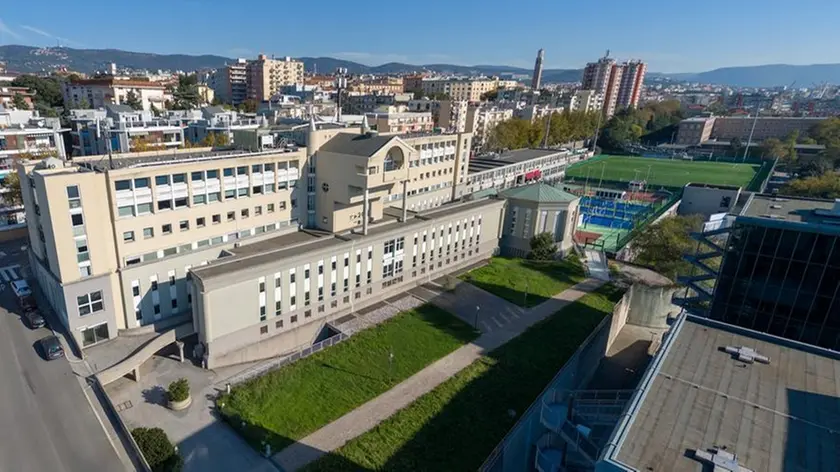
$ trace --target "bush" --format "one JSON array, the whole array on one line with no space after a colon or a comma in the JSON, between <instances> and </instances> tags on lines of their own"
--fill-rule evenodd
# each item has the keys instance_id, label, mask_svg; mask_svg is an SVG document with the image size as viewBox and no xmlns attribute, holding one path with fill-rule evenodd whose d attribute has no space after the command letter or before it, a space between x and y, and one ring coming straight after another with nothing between
<instances>
[{"instance_id":1,"label":"bush","mask_svg":"<svg viewBox=\"0 0 840 472\"><path fill-rule=\"evenodd\" d=\"M180 402L185 400L189 397L190 393L189 384L186 378L181 378L169 384L168 391L168 397L170 401L175 402Z\"/></svg>"},{"instance_id":2,"label":"bush","mask_svg":"<svg viewBox=\"0 0 840 472\"><path fill-rule=\"evenodd\" d=\"M543 261L547 261L554 260L557 252L557 246L555 245L553 235L549 231L535 235L530 241L530 245L531 251L528 255L528 259Z\"/></svg>"},{"instance_id":3,"label":"bush","mask_svg":"<svg viewBox=\"0 0 840 472\"><path fill-rule=\"evenodd\" d=\"M140 427L130 431L133 437L149 465L154 472L179 472L182 470L183 460L175 450L175 448L164 431L160 428L144 428Z\"/></svg>"}]
</instances>

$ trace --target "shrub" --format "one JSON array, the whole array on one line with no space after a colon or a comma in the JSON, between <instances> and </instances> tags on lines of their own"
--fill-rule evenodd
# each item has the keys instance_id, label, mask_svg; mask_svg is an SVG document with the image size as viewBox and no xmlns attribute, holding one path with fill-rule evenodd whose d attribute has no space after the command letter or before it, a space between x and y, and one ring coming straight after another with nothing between
<instances>
[{"instance_id":1,"label":"shrub","mask_svg":"<svg viewBox=\"0 0 840 472\"><path fill-rule=\"evenodd\" d=\"M160 428L145 428L141 427L130 431L133 437L149 465L154 472L179 472L182 470L183 460L175 450L175 448L164 431Z\"/></svg>"},{"instance_id":2,"label":"shrub","mask_svg":"<svg viewBox=\"0 0 840 472\"><path fill-rule=\"evenodd\" d=\"M186 400L190 394L189 384L186 378L181 378L169 384L168 391L168 397L170 401L174 402L178 402Z\"/></svg>"},{"instance_id":3,"label":"shrub","mask_svg":"<svg viewBox=\"0 0 840 472\"><path fill-rule=\"evenodd\" d=\"M531 252L528 255L528 259L544 261L554 260L557 252L557 246L555 245L553 235L549 231L535 235L530 241Z\"/></svg>"}]
</instances>

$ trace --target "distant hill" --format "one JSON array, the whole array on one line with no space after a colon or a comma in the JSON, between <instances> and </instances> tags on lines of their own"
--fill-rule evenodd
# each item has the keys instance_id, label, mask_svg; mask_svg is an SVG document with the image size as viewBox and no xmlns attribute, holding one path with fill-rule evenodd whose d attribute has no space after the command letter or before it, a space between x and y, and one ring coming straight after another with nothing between
<instances>
[{"instance_id":1,"label":"distant hill","mask_svg":"<svg viewBox=\"0 0 840 472\"><path fill-rule=\"evenodd\" d=\"M10 71L25 73L49 72L63 67L76 71L88 73L107 69L110 63L116 63L120 67L151 70L175 70L192 71L218 68L234 60L223 56L207 55L155 54L106 49L41 48L17 45L0 45L0 61L6 62ZM650 76L669 77L674 79L725 85L767 87L788 85L794 81L800 86L810 86L816 83L826 82L840 84L840 64L794 65L771 65L721 68L706 72L663 74L651 72ZM489 75L512 74L532 75L531 69L500 65L480 65L468 66L448 64L435 64L415 65L395 62L374 66L370 66L356 62L328 57L301 57L307 72L332 73L337 67L343 67L353 74L371 73L390 74L429 71L437 73L462 75L473 74ZM546 69L543 73L543 83L581 81L582 69Z\"/></svg>"},{"instance_id":2,"label":"distant hill","mask_svg":"<svg viewBox=\"0 0 840 472\"><path fill-rule=\"evenodd\" d=\"M674 77L684 80L726 85L739 86L768 87L788 85L795 81L798 86L805 87L824 82L840 84L840 64L789 65L781 64L721 68L713 70L689 75L685 77Z\"/></svg>"}]
</instances>

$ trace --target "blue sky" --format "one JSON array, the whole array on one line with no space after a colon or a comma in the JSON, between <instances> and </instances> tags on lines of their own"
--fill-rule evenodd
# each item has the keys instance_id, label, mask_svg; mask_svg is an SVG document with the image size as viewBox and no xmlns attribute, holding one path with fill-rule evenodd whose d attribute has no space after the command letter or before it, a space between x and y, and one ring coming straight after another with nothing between
<instances>
[{"instance_id":1,"label":"blue sky","mask_svg":"<svg viewBox=\"0 0 840 472\"><path fill-rule=\"evenodd\" d=\"M427 0L423 2L373 2L330 0L145 0L141 2L92 0L75 3L64 0L40 0L36 2L5 0L0 13L0 44L55 45L57 41L69 47L112 48L145 52L252 56L259 53L298 56L333 56L373 65L392 61L413 63L502 64L531 68L537 48L545 48L547 68L578 68L609 50L619 59L639 58L649 62L649 70L663 72L693 72L734 65L840 63L840 29L834 25L840 14L840 2L833 0L706 0L698 3L679 0L518 0Z\"/></svg>"}]
</instances>

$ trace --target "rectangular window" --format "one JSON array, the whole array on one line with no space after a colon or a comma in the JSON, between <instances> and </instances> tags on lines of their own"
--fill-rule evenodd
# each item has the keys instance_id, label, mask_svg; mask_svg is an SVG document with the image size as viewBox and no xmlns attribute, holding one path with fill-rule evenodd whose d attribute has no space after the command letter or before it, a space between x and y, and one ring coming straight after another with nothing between
<instances>
[{"instance_id":1,"label":"rectangular window","mask_svg":"<svg viewBox=\"0 0 840 472\"><path fill-rule=\"evenodd\" d=\"M196 171L191 173L191 180L194 181L201 181L204 179L202 171Z\"/></svg>"},{"instance_id":2,"label":"rectangular window","mask_svg":"<svg viewBox=\"0 0 840 472\"><path fill-rule=\"evenodd\" d=\"M149 179L147 178L137 178L135 179L134 180L134 187L135 189L142 188L148 188L149 186Z\"/></svg>"},{"instance_id":3,"label":"rectangular window","mask_svg":"<svg viewBox=\"0 0 840 472\"><path fill-rule=\"evenodd\" d=\"M170 177L167 175L162 175L160 176L156 176L155 179L155 184L158 185L169 185L170 181Z\"/></svg>"},{"instance_id":4,"label":"rectangular window","mask_svg":"<svg viewBox=\"0 0 840 472\"><path fill-rule=\"evenodd\" d=\"M120 180L115 182L115 189L116 191L120 191L131 190L132 186L131 185L131 181L129 180Z\"/></svg>"},{"instance_id":5,"label":"rectangular window","mask_svg":"<svg viewBox=\"0 0 840 472\"><path fill-rule=\"evenodd\" d=\"M186 174L182 173L178 174L176 174L172 175L172 179L173 183L185 183L186 181Z\"/></svg>"},{"instance_id":6,"label":"rectangular window","mask_svg":"<svg viewBox=\"0 0 840 472\"><path fill-rule=\"evenodd\" d=\"M174 311L175 308L176 310L178 306L177 299L172 299L171 302L171 307Z\"/></svg>"},{"instance_id":7,"label":"rectangular window","mask_svg":"<svg viewBox=\"0 0 840 472\"><path fill-rule=\"evenodd\" d=\"M239 196L248 196L248 189L246 188L239 188L237 194Z\"/></svg>"},{"instance_id":8,"label":"rectangular window","mask_svg":"<svg viewBox=\"0 0 840 472\"><path fill-rule=\"evenodd\" d=\"M290 317L290 322L292 323L296 323L298 318L297 315L294 315Z\"/></svg>"},{"instance_id":9,"label":"rectangular window","mask_svg":"<svg viewBox=\"0 0 840 472\"><path fill-rule=\"evenodd\" d=\"M234 221L235 219L235 212L233 211L231 211L227 213L227 221Z\"/></svg>"},{"instance_id":10,"label":"rectangular window","mask_svg":"<svg viewBox=\"0 0 840 472\"><path fill-rule=\"evenodd\" d=\"M234 168L226 168L224 169L223 170L223 176L228 177L232 177L234 174Z\"/></svg>"},{"instance_id":11,"label":"rectangular window","mask_svg":"<svg viewBox=\"0 0 840 472\"><path fill-rule=\"evenodd\" d=\"M207 170L206 173L206 178L209 179L217 179L218 177L218 170Z\"/></svg>"},{"instance_id":12,"label":"rectangular window","mask_svg":"<svg viewBox=\"0 0 840 472\"><path fill-rule=\"evenodd\" d=\"M221 197L221 196L220 192L211 192L213 193L208 193L207 198L208 196L208 201L211 203L220 201Z\"/></svg>"},{"instance_id":13,"label":"rectangular window","mask_svg":"<svg viewBox=\"0 0 840 472\"><path fill-rule=\"evenodd\" d=\"M188 199L185 197L181 198L177 198L174 200L174 204L175 208L183 208L187 206Z\"/></svg>"},{"instance_id":14,"label":"rectangular window","mask_svg":"<svg viewBox=\"0 0 840 472\"><path fill-rule=\"evenodd\" d=\"M213 215L211 220L213 224L216 224L221 223L221 215L219 214L215 214Z\"/></svg>"},{"instance_id":15,"label":"rectangular window","mask_svg":"<svg viewBox=\"0 0 840 472\"><path fill-rule=\"evenodd\" d=\"M247 175L247 166L239 166L241 167L237 167L237 175Z\"/></svg>"},{"instance_id":16,"label":"rectangular window","mask_svg":"<svg viewBox=\"0 0 840 472\"><path fill-rule=\"evenodd\" d=\"M163 225L162 226L162 233L166 235L167 234L171 234L172 230L172 228L171 224L165 224Z\"/></svg>"},{"instance_id":17,"label":"rectangular window","mask_svg":"<svg viewBox=\"0 0 840 472\"><path fill-rule=\"evenodd\" d=\"M226 189L224 193L226 199L232 199L236 197L236 193L235 189Z\"/></svg>"},{"instance_id":18,"label":"rectangular window","mask_svg":"<svg viewBox=\"0 0 840 472\"><path fill-rule=\"evenodd\" d=\"M118 208L118 216L122 217L133 216L134 216L135 212L134 206L124 206ZM82 215L72 215L73 217L78 216L80 217Z\"/></svg>"},{"instance_id":19,"label":"rectangular window","mask_svg":"<svg viewBox=\"0 0 840 472\"><path fill-rule=\"evenodd\" d=\"M205 218L203 217L201 217L196 219L196 226L200 228L205 226Z\"/></svg>"},{"instance_id":20,"label":"rectangular window","mask_svg":"<svg viewBox=\"0 0 840 472\"><path fill-rule=\"evenodd\" d=\"M77 297L77 304L80 316L84 316L95 312L102 311L104 308L102 296L102 291L97 291Z\"/></svg>"},{"instance_id":21,"label":"rectangular window","mask_svg":"<svg viewBox=\"0 0 840 472\"><path fill-rule=\"evenodd\" d=\"M275 210L275 206L272 202L272 204L267 204L267 212L269 213L273 213Z\"/></svg>"},{"instance_id":22,"label":"rectangular window","mask_svg":"<svg viewBox=\"0 0 840 472\"><path fill-rule=\"evenodd\" d=\"M277 328L278 329L283 327L283 320L279 320L275 322L275 328Z\"/></svg>"},{"instance_id":23,"label":"rectangular window","mask_svg":"<svg viewBox=\"0 0 840 472\"><path fill-rule=\"evenodd\" d=\"M158 210L168 210L172 209L172 201L170 200L158 200L157 204L158 206Z\"/></svg>"},{"instance_id":24,"label":"rectangular window","mask_svg":"<svg viewBox=\"0 0 840 472\"><path fill-rule=\"evenodd\" d=\"M148 214L152 212L152 203L140 203L138 204L137 205L137 214L140 215Z\"/></svg>"},{"instance_id":25,"label":"rectangular window","mask_svg":"<svg viewBox=\"0 0 840 472\"><path fill-rule=\"evenodd\" d=\"M193 200L193 204L205 204L206 202L206 197L205 195L197 194L199 195L194 195Z\"/></svg>"},{"instance_id":26,"label":"rectangular window","mask_svg":"<svg viewBox=\"0 0 840 472\"><path fill-rule=\"evenodd\" d=\"M244 218L248 218L249 216L249 210L247 209L242 209L240 213L241 217Z\"/></svg>"},{"instance_id":27,"label":"rectangular window","mask_svg":"<svg viewBox=\"0 0 840 472\"><path fill-rule=\"evenodd\" d=\"M185 231L189 229L189 221L187 220L181 220L179 223L179 228L181 231Z\"/></svg>"},{"instance_id":28,"label":"rectangular window","mask_svg":"<svg viewBox=\"0 0 840 472\"><path fill-rule=\"evenodd\" d=\"M255 216L260 216L262 213L262 207L260 206L256 206L255 209Z\"/></svg>"},{"instance_id":29,"label":"rectangular window","mask_svg":"<svg viewBox=\"0 0 840 472\"><path fill-rule=\"evenodd\" d=\"M134 232L132 231L127 231L123 233L123 238L124 242L134 242L135 240Z\"/></svg>"},{"instance_id":30,"label":"rectangular window","mask_svg":"<svg viewBox=\"0 0 840 472\"><path fill-rule=\"evenodd\" d=\"M261 306L259 309L259 318L261 322L266 320L266 308L265 306Z\"/></svg>"}]
</instances>

